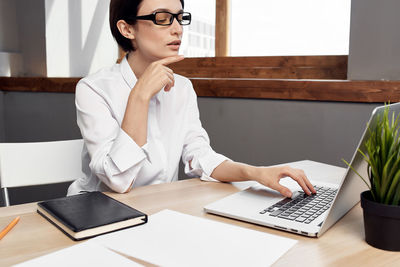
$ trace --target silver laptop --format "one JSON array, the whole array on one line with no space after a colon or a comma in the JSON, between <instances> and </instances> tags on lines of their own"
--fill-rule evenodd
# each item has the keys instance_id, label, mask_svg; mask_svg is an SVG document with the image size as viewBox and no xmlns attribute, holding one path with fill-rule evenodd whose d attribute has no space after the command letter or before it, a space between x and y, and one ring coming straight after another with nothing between
<instances>
[{"instance_id":1,"label":"silver laptop","mask_svg":"<svg viewBox=\"0 0 400 267\"><path fill-rule=\"evenodd\" d=\"M316 187L317 194L310 196L305 195L297 184L291 178L283 178L280 183L290 188L294 193L292 198L285 198L277 192L255 182L252 186L242 191L233 194L210 204L204 207L206 212L279 229L313 237L320 236L359 202L361 192L368 189L364 182L349 168L345 169L331 165L306 160L285 164L297 168L303 169L310 180ZM368 132L366 128L351 161L351 165L364 177L367 177L367 165L358 151L358 147L365 152L364 142L368 137ZM383 114L385 106L381 106L373 110L369 123L373 127L376 123L377 114ZM390 117L393 111L397 115L400 111L400 103L390 105Z\"/></svg>"}]
</instances>

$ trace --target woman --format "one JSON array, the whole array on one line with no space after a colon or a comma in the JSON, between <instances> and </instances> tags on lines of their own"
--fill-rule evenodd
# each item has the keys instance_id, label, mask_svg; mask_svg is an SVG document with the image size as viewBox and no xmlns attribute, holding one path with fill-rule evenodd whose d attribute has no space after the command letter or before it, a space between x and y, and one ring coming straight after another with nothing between
<instances>
[{"instance_id":1,"label":"woman","mask_svg":"<svg viewBox=\"0 0 400 267\"><path fill-rule=\"evenodd\" d=\"M183 26L190 23L191 17L189 13L183 11L184 0L110 0L110 25L113 36L121 47L128 53L121 63L102 70L81 80L76 89L77 122L85 142L83 154L83 166L86 177L77 180L69 187L68 194L76 194L82 191L113 191L124 193L137 186L175 181L178 177L178 165L181 156L185 167L185 173L192 177L199 177L203 180L234 181L254 180L278 191L285 196L291 197L291 191L278 183L281 178L288 176L295 180L308 195L316 192L302 170L285 167L256 167L232 161L224 156L213 151L209 144L209 138L200 121L196 95L190 81L186 78L175 74L167 65L184 59L178 53L181 42Z\"/></svg>"}]
</instances>

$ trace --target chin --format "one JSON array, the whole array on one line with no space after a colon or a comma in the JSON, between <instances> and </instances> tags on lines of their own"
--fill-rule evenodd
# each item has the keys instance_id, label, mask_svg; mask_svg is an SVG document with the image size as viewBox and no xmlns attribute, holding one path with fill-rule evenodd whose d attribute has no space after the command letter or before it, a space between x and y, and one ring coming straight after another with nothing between
<instances>
[{"instance_id":1,"label":"chin","mask_svg":"<svg viewBox=\"0 0 400 267\"><path fill-rule=\"evenodd\" d=\"M169 54L166 56L172 56L179 55L179 50L175 50L177 51L168 51L170 52L166 54Z\"/></svg>"},{"instance_id":2,"label":"chin","mask_svg":"<svg viewBox=\"0 0 400 267\"><path fill-rule=\"evenodd\" d=\"M163 53L156 56L155 55L156 60L159 60L167 57L179 55L179 52L178 51L174 52L176 51L173 52Z\"/></svg>"},{"instance_id":3,"label":"chin","mask_svg":"<svg viewBox=\"0 0 400 267\"><path fill-rule=\"evenodd\" d=\"M149 59L150 57L153 61L160 60L167 57L179 55L179 50L165 49L160 50L155 53L149 53L148 55Z\"/></svg>"}]
</instances>

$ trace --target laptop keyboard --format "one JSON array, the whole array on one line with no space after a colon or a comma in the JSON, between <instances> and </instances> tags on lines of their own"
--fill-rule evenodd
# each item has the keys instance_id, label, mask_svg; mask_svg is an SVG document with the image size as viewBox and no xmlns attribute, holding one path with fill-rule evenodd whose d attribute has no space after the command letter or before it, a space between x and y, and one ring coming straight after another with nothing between
<instances>
[{"instance_id":1,"label":"laptop keyboard","mask_svg":"<svg viewBox=\"0 0 400 267\"><path fill-rule=\"evenodd\" d=\"M292 199L290 198L286 198L259 212L263 214L267 213L271 216L295 221L297 222L309 224L310 223L329 208L337 192L337 189L327 188L329 187L314 186L317 192L317 194L308 195L304 193L299 194L298 196Z\"/></svg>"}]
</instances>

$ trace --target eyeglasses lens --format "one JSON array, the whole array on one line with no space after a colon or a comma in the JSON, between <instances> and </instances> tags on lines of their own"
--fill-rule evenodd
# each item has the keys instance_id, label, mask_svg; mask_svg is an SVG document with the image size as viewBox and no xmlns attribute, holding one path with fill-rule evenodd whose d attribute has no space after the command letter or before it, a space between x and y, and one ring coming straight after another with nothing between
<instances>
[{"instance_id":1,"label":"eyeglasses lens","mask_svg":"<svg viewBox=\"0 0 400 267\"><path fill-rule=\"evenodd\" d=\"M180 20L180 24L183 25L189 25L191 21L191 15L188 13L183 13L179 15L178 20L179 22Z\"/></svg>"},{"instance_id":2,"label":"eyeglasses lens","mask_svg":"<svg viewBox=\"0 0 400 267\"><path fill-rule=\"evenodd\" d=\"M173 15L172 15L168 13L160 12L161 13L156 13L155 19L157 24L160 25L167 25L171 24L171 20L173 19Z\"/></svg>"},{"instance_id":3,"label":"eyeglasses lens","mask_svg":"<svg viewBox=\"0 0 400 267\"><path fill-rule=\"evenodd\" d=\"M173 22L174 15L166 12L158 12L160 13L156 13L155 18L156 24L161 25L171 25ZM190 24L191 18L190 14L186 13L181 13L177 15L177 21L182 25L186 25Z\"/></svg>"}]
</instances>

